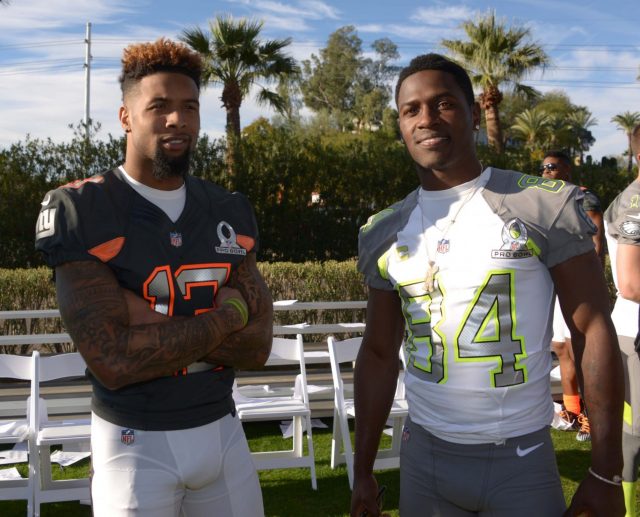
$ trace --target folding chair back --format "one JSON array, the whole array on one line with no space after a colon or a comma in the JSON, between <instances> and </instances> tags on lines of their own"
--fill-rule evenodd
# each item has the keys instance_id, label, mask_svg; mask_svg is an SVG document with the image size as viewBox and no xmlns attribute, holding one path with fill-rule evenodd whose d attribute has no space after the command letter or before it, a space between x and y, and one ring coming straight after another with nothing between
<instances>
[{"instance_id":1,"label":"folding chair back","mask_svg":"<svg viewBox=\"0 0 640 517\"><path fill-rule=\"evenodd\" d=\"M356 408L352 397L347 397L341 364L348 363L355 363L362 341L362 336L339 341L330 336L328 340L328 345L334 390L334 415L331 460L332 469L342 463L346 464L349 485L353 489L353 450L348 421L355 417ZM402 378L403 370L399 370L399 379L389 416L392 428L391 434L392 440L390 448L378 450L373 469L380 469L397 468L399 464L399 454L403 425L408 412L408 408L404 393Z\"/></svg>"},{"instance_id":2,"label":"folding chair back","mask_svg":"<svg viewBox=\"0 0 640 517\"><path fill-rule=\"evenodd\" d=\"M264 366L270 367L283 366L296 366L298 370L294 384L287 389L279 389L280 394L268 394L264 397L246 396L252 394L246 387L242 388L234 387L234 398L238 416L244 422L292 419L293 431L293 441L292 448L288 450L252 452L252 457L258 470L302 467L310 469L312 488L317 490L317 484L309 402L307 387L302 335L298 334L295 339L278 337L273 338L271 353ZM304 453L303 437L305 430L307 435L307 454Z\"/></svg>"},{"instance_id":3,"label":"folding chair back","mask_svg":"<svg viewBox=\"0 0 640 517\"><path fill-rule=\"evenodd\" d=\"M35 350L33 356L34 369L30 403L31 447L33 452L30 456L30 475L34 481L34 515L39 516L41 503L80 500L84 501L90 499L90 478L53 480L51 464L51 446L56 445L90 443L91 428L89 419L50 420L46 412L41 409L45 402L41 397L41 383L71 378L84 377L86 366L79 353L60 354L51 356L42 356ZM86 398L86 414L90 412L89 398Z\"/></svg>"},{"instance_id":4,"label":"folding chair back","mask_svg":"<svg viewBox=\"0 0 640 517\"><path fill-rule=\"evenodd\" d=\"M8 403L6 411L13 417L5 419L3 414L0 420L0 442L3 446L3 450L0 455L8 459L14 458L16 463L27 462L26 451L15 452L7 447L19 444L28 445L29 432L28 413L28 396L26 395L15 403ZM30 478L19 478L16 470L6 471L0 479L0 500L27 500L28 516L32 511L32 490ZM32 356L22 356L7 354L0 354L0 379L20 381L31 381L32 371Z\"/></svg>"}]
</instances>

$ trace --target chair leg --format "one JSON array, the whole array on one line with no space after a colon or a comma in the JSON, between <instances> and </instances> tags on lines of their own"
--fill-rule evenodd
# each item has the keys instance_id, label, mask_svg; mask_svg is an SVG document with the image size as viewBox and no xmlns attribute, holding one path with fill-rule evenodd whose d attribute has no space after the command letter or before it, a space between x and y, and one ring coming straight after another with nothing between
<instances>
[{"instance_id":1,"label":"chair leg","mask_svg":"<svg viewBox=\"0 0 640 517\"><path fill-rule=\"evenodd\" d=\"M337 465L342 463L340 456L341 445L342 439L339 422L339 418L337 413L334 409L333 422L332 438L331 453L331 468L335 469Z\"/></svg>"},{"instance_id":2,"label":"chair leg","mask_svg":"<svg viewBox=\"0 0 640 517\"><path fill-rule=\"evenodd\" d=\"M303 433L302 422L302 418L299 416L294 416L292 424L293 426L293 448L294 456L298 458L303 457L303 444L302 437Z\"/></svg>"},{"instance_id":3,"label":"chair leg","mask_svg":"<svg viewBox=\"0 0 640 517\"><path fill-rule=\"evenodd\" d=\"M308 454L310 462L311 480L313 490L317 490L317 482L315 464L315 456L313 443L311 418L310 415L306 417L307 432L307 436Z\"/></svg>"},{"instance_id":4,"label":"chair leg","mask_svg":"<svg viewBox=\"0 0 640 517\"><path fill-rule=\"evenodd\" d=\"M392 441L391 445L391 449L394 455L399 455L401 443L402 433L403 428L404 424L404 418L398 417L393 419Z\"/></svg>"},{"instance_id":5,"label":"chair leg","mask_svg":"<svg viewBox=\"0 0 640 517\"><path fill-rule=\"evenodd\" d=\"M353 475L354 469L353 464L354 460L350 434L348 422L348 418L345 414L345 418L340 419L340 424L343 444L344 452L344 457L346 465L350 489L353 489Z\"/></svg>"}]
</instances>

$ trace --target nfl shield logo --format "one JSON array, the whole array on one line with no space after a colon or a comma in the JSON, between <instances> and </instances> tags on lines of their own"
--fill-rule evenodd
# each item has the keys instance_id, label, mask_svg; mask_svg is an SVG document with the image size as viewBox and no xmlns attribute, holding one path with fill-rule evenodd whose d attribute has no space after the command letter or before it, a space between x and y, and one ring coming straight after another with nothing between
<instances>
[{"instance_id":1,"label":"nfl shield logo","mask_svg":"<svg viewBox=\"0 0 640 517\"><path fill-rule=\"evenodd\" d=\"M449 250L449 240L447 239L442 239L438 241L437 248L437 253L442 254L446 254Z\"/></svg>"},{"instance_id":2,"label":"nfl shield logo","mask_svg":"<svg viewBox=\"0 0 640 517\"><path fill-rule=\"evenodd\" d=\"M170 232L170 242L172 246L176 247L180 247L182 244L182 237L181 233L177 232Z\"/></svg>"},{"instance_id":3,"label":"nfl shield logo","mask_svg":"<svg viewBox=\"0 0 640 517\"><path fill-rule=\"evenodd\" d=\"M122 430L121 431L121 442L126 445L130 445L134 443L135 439L135 433L133 429L124 429Z\"/></svg>"}]
</instances>

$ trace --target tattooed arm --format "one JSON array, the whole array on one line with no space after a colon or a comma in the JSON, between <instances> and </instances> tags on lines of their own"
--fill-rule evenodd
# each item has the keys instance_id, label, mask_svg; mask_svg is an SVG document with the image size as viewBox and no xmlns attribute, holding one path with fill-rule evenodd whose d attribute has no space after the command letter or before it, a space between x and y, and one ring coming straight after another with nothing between
<instances>
[{"instance_id":1,"label":"tattooed arm","mask_svg":"<svg viewBox=\"0 0 640 517\"><path fill-rule=\"evenodd\" d=\"M242 317L235 307L225 304L212 311L188 318L167 318L163 321L150 324L131 325L124 293L109 267L98 262L82 261L63 264L56 268L56 286L59 309L66 328L93 375L108 389L116 389L134 383L170 375L175 371L206 356L232 333L243 327Z\"/></svg>"},{"instance_id":2,"label":"tattooed arm","mask_svg":"<svg viewBox=\"0 0 640 517\"><path fill-rule=\"evenodd\" d=\"M249 253L245 259L232 274L227 285L238 290L246 302L249 310L249 322L244 328L229 335L210 353L200 360L232 366L239 368L254 368L263 366L270 354L273 328L273 303L270 291L257 268L255 253Z\"/></svg>"}]
</instances>

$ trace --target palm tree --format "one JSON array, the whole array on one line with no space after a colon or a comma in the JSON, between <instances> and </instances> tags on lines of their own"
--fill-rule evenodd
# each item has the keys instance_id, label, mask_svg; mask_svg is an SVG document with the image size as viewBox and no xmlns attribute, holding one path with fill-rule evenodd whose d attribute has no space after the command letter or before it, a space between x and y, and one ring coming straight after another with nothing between
<instances>
[{"instance_id":1,"label":"palm tree","mask_svg":"<svg viewBox=\"0 0 640 517\"><path fill-rule=\"evenodd\" d=\"M544 67L551 61L540 45L533 43L526 43L522 40L531 35L529 29L518 27L509 28L497 21L493 11L475 21L465 21L461 26L468 37L468 41L442 39L441 45L451 51L453 55L470 73L473 84L482 88L482 92L479 98L481 106L485 113L488 141L498 152L502 152L504 147L499 114L499 105L503 97L500 86L504 84L512 87L516 91L529 96L538 94L534 89L519 82L529 72L539 67Z\"/></svg>"},{"instance_id":2,"label":"palm tree","mask_svg":"<svg viewBox=\"0 0 640 517\"><path fill-rule=\"evenodd\" d=\"M574 146L579 155L580 160L580 164L584 163L584 152L588 150L595 140L591 132L588 128L597 125L597 121L586 107L580 106L571 111L567 116L566 123L572 137L572 147Z\"/></svg>"},{"instance_id":3,"label":"palm tree","mask_svg":"<svg viewBox=\"0 0 640 517\"><path fill-rule=\"evenodd\" d=\"M553 123L553 117L544 110L537 107L526 109L515 117L515 122L511 127L515 138L522 140L533 155L547 146Z\"/></svg>"},{"instance_id":4,"label":"palm tree","mask_svg":"<svg viewBox=\"0 0 640 517\"><path fill-rule=\"evenodd\" d=\"M632 132L636 125L640 124L640 112L631 112L628 111L614 116L610 121L617 125L619 130L625 131L628 139L628 162L627 171L631 174L633 163L633 153L631 143Z\"/></svg>"},{"instance_id":5,"label":"palm tree","mask_svg":"<svg viewBox=\"0 0 640 517\"><path fill-rule=\"evenodd\" d=\"M291 43L291 38L280 40L269 40L262 42L258 39L264 23L245 19L235 20L229 16L219 16L209 24L210 36L197 27L183 30L180 39L201 55L205 64L203 72L203 84L221 84L223 88L221 98L222 103L226 111L226 130L227 142L226 163L230 181L233 188L239 179L236 169L241 132L240 117L240 108L243 100L254 85L259 88L257 99L259 103L270 105L280 112L287 106L281 96L262 85L260 80L267 84L276 82L282 77L297 74L299 69L294 59L284 54L283 49Z\"/></svg>"}]
</instances>

